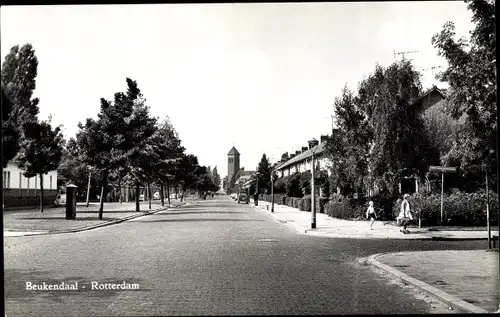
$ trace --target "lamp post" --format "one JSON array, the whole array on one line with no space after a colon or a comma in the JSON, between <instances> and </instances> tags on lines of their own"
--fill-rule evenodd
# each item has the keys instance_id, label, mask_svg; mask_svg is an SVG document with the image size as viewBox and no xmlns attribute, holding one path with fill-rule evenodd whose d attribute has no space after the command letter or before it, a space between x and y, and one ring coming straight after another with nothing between
<instances>
[{"instance_id":1,"label":"lamp post","mask_svg":"<svg viewBox=\"0 0 500 317\"><path fill-rule=\"evenodd\" d=\"M89 196L90 190L91 178L91 174L92 172L90 167L88 168L89 170L88 184L87 188L86 205L88 208L89 206Z\"/></svg>"},{"instance_id":2,"label":"lamp post","mask_svg":"<svg viewBox=\"0 0 500 317\"><path fill-rule=\"evenodd\" d=\"M313 149L311 149L311 154L312 152L311 159L311 175L312 173L311 182L311 229L315 229L316 227L316 219L315 198L315 185L314 181L315 177L314 154L315 154Z\"/></svg>"},{"instance_id":3,"label":"lamp post","mask_svg":"<svg viewBox=\"0 0 500 317\"><path fill-rule=\"evenodd\" d=\"M274 179L275 173L274 175L274 170L272 170L271 175L271 199L272 197L271 202L272 200L271 208L271 212L274 212Z\"/></svg>"}]
</instances>

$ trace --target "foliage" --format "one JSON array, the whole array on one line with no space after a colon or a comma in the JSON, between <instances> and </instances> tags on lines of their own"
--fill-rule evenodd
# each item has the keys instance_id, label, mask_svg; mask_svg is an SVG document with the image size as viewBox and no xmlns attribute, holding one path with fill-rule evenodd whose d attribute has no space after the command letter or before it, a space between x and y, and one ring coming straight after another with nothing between
<instances>
[{"instance_id":1,"label":"foliage","mask_svg":"<svg viewBox=\"0 0 500 317\"><path fill-rule=\"evenodd\" d=\"M362 191L364 185L363 181L368 172L367 154L369 149L368 144L371 133L370 128L366 120L358 98L345 86L341 92L341 98L335 98L334 105L334 112L336 116L338 128L332 131L332 137L327 140L325 153L330 160L334 163L331 168L332 175L331 184L334 188L339 187L343 193L348 194L354 192Z\"/></svg>"},{"instance_id":2,"label":"foliage","mask_svg":"<svg viewBox=\"0 0 500 317\"><path fill-rule=\"evenodd\" d=\"M478 0L476 1L468 1L468 9L473 12L472 22L476 23L469 42L465 38L455 39L455 26L453 22L446 23L440 33L433 36L432 43L438 50L438 54L446 59L449 65L447 69L439 75L439 80L449 83L450 89L448 110L454 119L464 117L465 121L463 128L459 130L451 141L451 148L443 159L445 163L459 166L462 173L467 176L469 166L478 165L485 165L486 169L494 182L496 178L496 131L497 127L496 80L496 30L495 1Z\"/></svg>"},{"instance_id":3,"label":"foliage","mask_svg":"<svg viewBox=\"0 0 500 317\"><path fill-rule=\"evenodd\" d=\"M12 114L13 114L13 104L5 94L4 86L2 81L1 89L2 101L2 156L2 164L4 168L7 166L8 162L12 160L17 154L19 150L19 131L17 126L16 121Z\"/></svg>"},{"instance_id":4,"label":"foliage","mask_svg":"<svg viewBox=\"0 0 500 317\"><path fill-rule=\"evenodd\" d=\"M286 185L286 193L288 197L302 197L303 195L302 190L300 186L300 173L293 173L288 179Z\"/></svg>"},{"instance_id":5,"label":"foliage","mask_svg":"<svg viewBox=\"0 0 500 317\"><path fill-rule=\"evenodd\" d=\"M19 45L13 46L7 55L2 65L1 80L5 90L6 97L13 103L13 107L11 116L16 120L17 125L22 128L23 123L36 122L39 111L38 104L40 99L36 98L32 99L33 93L36 87L36 81L38 61L32 45L28 43L19 48Z\"/></svg>"},{"instance_id":6,"label":"foliage","mask_svg":"<svg viewBox=\"0 0 500 317\"><path fill-rule=\"evenodd\" d=\"M219 173L218 175L217 167L216 165L212 171L211 175L212 179L211 180L214 186L214 191L216 192L220 190L220 183L221 179Z\"/></svg>"},{"instance_id":7,"label":"foliage","mask_svg":"<svg viewBox=\"0 0 500 317\"><path fill-rule=\"evenodd\" d=\"M257 172L258 181L259 187L259 191L263 191L269 193L271 192L271 171L272 173L271 165L267 158L265 154L264 153L258 165Z\"/></svg>"},{"instance_id":8,"label":"foliage","mask_svg":"<svg viewBox=\"0 0 500 317\"><path fill-rule=\"evenodd\" d=\"M24 133L20 141L20 149L16 159L17 165L23 170L23 174L28 178L39 175L40 179L40 185L43 186L43 175L53 170L56 170L61 161L64 143L64 139L60 127L52 128L49 122L43 121L40 123L36 122L28 123L24 123L23 129ZM43 213L43 187L41 187L41 195L40 208Z\"/></svg>"},{"instance_id":9,"label":"foliage","mask_svg":"<svg viewBox=\"0 0 500 317\"><path fill-rule=\"evenodd\" d=\"M372 130L371 149L369 160L370 169L372 173L372 181L378 181L375 185L392 193L398 192L398 172L406 168L418 170L420 178L424 176L430 164L434 164L439 161L426 136L423 132L424 128L419 107L414 106L419 103L422 90L418 71L417 73L409 60L394 63L386 68L377 65L375 73L359 84L359 104L366 114Z\"/></svg>"},{"instance_id":10,"label":"foliage","mask_svg":"<svg viewBox=\"0 0 500 317\"><path fill-rule=\"evenodd\" d=\"M311 180L312 176L311 172L307 171L305 172L299 173L300 177L300 182L299 180L301 190L303 195L311 195Z\"/></svg>"},{"instance_id":11,"label":"foliage","mask_svg":"<svg viewBox=\"0 0 500 317\"><path fill-rule=\"evenodd\" d=\"M442 225L454 226L486 226L486 194L484 190L473 193L466 193L458 191L444 195L444 222ZM421 217L421 224L424 226L430 226L441 225L440 219L441 209L441 194L424 195L420 194L411 195L409 202L412 210ZM489 196L490 221L493 223L498 223L498 194L490 191ZM399 215L401 200L399 199L393 204L393 212L394 216Z\"/></svg>"}]
</instances>

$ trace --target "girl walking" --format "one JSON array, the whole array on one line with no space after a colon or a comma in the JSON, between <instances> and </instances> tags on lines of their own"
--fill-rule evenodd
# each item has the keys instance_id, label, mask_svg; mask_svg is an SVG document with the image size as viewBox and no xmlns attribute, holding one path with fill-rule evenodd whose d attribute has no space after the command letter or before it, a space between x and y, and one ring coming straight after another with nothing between
<instances>
[{"instance_id":1,"label":"girl walking","mask_svg":"<svg viewBox=\"0 0 500 317\"><path fill-rule=\"evenodd\" d=\"M370 229L373 230L373 226L375 219L376 221L377 215L373 205L374 205L373 201L369 201L369 205L366 214L366 218L369 219L370 219Z\"/></svg>"}]
</instances>

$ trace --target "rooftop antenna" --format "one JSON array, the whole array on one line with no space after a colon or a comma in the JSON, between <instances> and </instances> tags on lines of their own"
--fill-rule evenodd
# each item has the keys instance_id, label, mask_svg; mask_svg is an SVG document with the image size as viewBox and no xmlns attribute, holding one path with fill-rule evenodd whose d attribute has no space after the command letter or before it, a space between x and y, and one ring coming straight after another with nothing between
<instances>
[{"instance_id":1,"label":"rooftop antenna","mask_svg":"<svg viewBox=\"0 0 500 317\"><path fill-rule=\"evenodd\" d=\"M405 58L405 54L417 53L419 52L418 50L412 51L408 51L396 52L394 49L393 51L394 55L394 59L396 59L396 55L400 55L402 56L402 60L406 59Z\"/></svg>"}]
</instances>

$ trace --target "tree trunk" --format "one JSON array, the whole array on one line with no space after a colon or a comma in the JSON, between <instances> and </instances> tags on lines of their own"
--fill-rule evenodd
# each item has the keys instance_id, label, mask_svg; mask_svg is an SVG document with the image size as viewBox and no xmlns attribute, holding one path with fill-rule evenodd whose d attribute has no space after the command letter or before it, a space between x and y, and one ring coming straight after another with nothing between
<instances>
[{"instance_id":1,"label":"tree trunk","mask_svg":"<svg viewBox=\"0 0 500 317\"><path fill-rule=\"evenodd\" d=\"M135 197L136 207L136 212L139 212L140 210L139 199L140 193L139 182L140 181L136 180L136 193Z\"/></svg>"},{"instance_id":2,"label":"tree trunk","mask_svg":"<svg viewBox=\"0 0 500 317\"><path fill-rule=\"evenodd\" d=\"M101 192L100 201L99 216L99 220L102 220L103 216L103 211L104 199L106 192L105 188L106 186L108 174L108 172L109 171L105 170L102 175L101 184Z\"/></svg>"},{"instance_id":3,"label":"tree trunk","mask_svg":"<svg viewBox=\"0 0 500 317\"><path fill-rule=\"evenodd\" d=\"M161 206L164 207L164 185L162 181L160 184L160 192Z\"/></svg>"},{"instance_id":4,"label":"tree trunk","mask_svg":"<svg viewBox=\"0 0 500 317\"><path fill-rule=\"evenodd\" d=\"M171 204L170 199L170 183L167 179L167 187L166 185L167 189L167 196L169 206Z\"/></svg>"},{"instance_id":5,"label":"tree trunk","mask_svg":"<svg viewBox=\"0 0 500 317\"><path fill-rule=\"evenodd\" d=\"M182 188L181 201L182 202L183 202L185 193L185 184Z\"/></svg>"},{"instance_id":6,"label":"tree trunk","mask_svg":"<svg viewBox=\"0 0 500 317\"><path fill-rule=\"evenodd\" d=\"M122 189L121 182L121 178L119 178L118 185L119 191L119 195L118 200L119 198L119 203L122 204Z\"/></svg>"},{"instance_id":7,"label":"tree trunk","mask_svg":"<svg viewBox=\"0 0 500 317\"><path fill-rule=\"evenodd\" d=\"M39 174L40 178L40 188L41 192L40 199L40 210L43 214L44 209L43 208L44 197L43 188L43 174Z\"/></svg>"},{"instance_id":8,"label":"tree trunk","mask_svg":"<svg viewBox=\"0 0 500 317\"><path fill-rule=\"evenodd\" d=\"M150 182L147 182L148 199L149 203L149 209L151 209L151 205L152 201L151 192Z\"/></svg>"}]
</instances>

